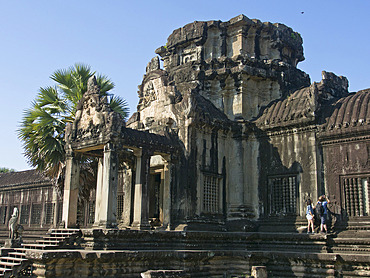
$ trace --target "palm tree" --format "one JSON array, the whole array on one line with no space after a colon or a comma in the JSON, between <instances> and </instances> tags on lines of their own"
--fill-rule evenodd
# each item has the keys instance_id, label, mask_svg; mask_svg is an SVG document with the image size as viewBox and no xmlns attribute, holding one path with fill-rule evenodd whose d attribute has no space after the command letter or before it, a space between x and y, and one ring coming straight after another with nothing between
<instances>
[{"instance_id":1,"label":"palm tree","mask_svg":"<svg viewBox=\"0 0 370 278\"><path fill-rule=\"evenodd\" d=\"M50 177L57 181L63 171L65 159L65 145L64 136L66 124L74 121L77 105L79 101L87 90L87 82L89 78L95 74L88 65L81 64L77 64L67 69L57 70L49 77L56 82L55 86L41 87L38 94L32 103L30 108L24 111L23 119L18 130L18 136L23 143L24 153L30 165L45 173ZM118 96L111 96L110 101L110 105L113 110L119 113L126 119L128 115L128 107L126 101ZM114 88L114 83L104 75L96 74L97 83L100 87L100 95L107 96L109 91ZM85 165L90 173L93 164L93 160L80 157L81 163Z\"/></svg>"}]
</instances>

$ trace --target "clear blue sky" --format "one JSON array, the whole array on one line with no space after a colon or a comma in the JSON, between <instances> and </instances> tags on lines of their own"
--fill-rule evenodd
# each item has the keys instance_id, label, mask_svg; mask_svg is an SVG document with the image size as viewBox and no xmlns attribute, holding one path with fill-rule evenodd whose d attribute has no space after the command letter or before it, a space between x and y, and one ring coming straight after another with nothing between
<instances>
[{"instance_id":1,"label":"clear blue sky","mask_svg":"<svg viewBox=\"0 0 370 278\"><path fill-rule=\"evenodd\" d=\"M0 166L21 170L30 169L22 154L22 146L16 134L23 111L29 107L39 88L53 84L48 77L54 70L68 67L77 62L87 63L95 70L110 77L116 85L114 93L122 96L128 101L131 114L135 111L138 100L137 95L137 87L141 82L147 62L155 55L155 49L164 44L173 30L193 21L212 20L226 21L240 14L266 21L284 23L302 35L306 60L297 66L309 74L312 82L321 80L321 70L327 70L349 78L351 91L356 91L370 87L369 73L370 57L370 1L314 0L299 0L285 1L269 0L261 1L235 0L221 1L217 0L155 1L146 0L138 1L112 0L99 1L93 0L86 1L58 0L48 1L26 0L7 1L3 0L0 4L1 15L0 20L0 83L1 105Z\"/></svg>"}]
</instances>

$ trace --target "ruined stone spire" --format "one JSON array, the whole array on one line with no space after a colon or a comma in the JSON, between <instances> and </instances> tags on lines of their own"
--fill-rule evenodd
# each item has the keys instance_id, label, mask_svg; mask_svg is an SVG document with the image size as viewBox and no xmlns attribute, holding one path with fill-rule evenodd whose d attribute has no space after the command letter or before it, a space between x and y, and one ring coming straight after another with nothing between
<instances>
[{"instance_id":1,"label":"ruined stone spire","mask_svg":"<svg viewBox=\"0 0 370 278\"><path fill-rule=\"evenodd\" d=\"M97 82L95 75L91 76L88 80L87 85L87 92L90 94L95 93L99 93L100 89L100 88Z\"/></svg>"}]
</instances>

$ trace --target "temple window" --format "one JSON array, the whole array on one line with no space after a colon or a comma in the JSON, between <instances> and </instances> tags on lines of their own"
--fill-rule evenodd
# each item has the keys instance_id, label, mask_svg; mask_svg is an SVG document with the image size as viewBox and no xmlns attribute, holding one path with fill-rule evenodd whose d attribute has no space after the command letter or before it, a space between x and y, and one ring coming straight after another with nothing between
<instances>
[{"instance_id":1,"label":"temple window","mask_svg":"<svg viewBox=\"0 0 370 278\"><path fill-rule=\"evenodd\" d=\"M122 218L123 209L124 205L124 196L123 194L119 194L117 197L117 220L121 220Z\"/></svg>"},{"instance_id":2,"label":"temple window","mask_svg":"<svg viewBox=\"0 0 370 278\"><path fill-rule=\"evenodd\" d=\"M44 208L45 213L44 224L53 224L54 210L54 204L52 203L45 203Z\"/></svg>"},{"instance_id":3,"label":"temple window","mask_svg":"<svg viewBox=\"0 0 370 278\"><path fill-rule=\"evenodd\" d=\"M23 205L21 206L20 219L20 224L29 224L30 207L30 205Z\"/></svg>"},{"instance_id":4,"label":"temple window","mask_svg":"<svg viewBox=\"0 0 370 278\"><path fill-rule=\"evenodd\" d=\"M348 216L368 216L370 213L370 204L369 202L370 198L369 193L370 195L369 185L370 175L359 175L357 176L345 176L341 178L341 189L342 195L343 205L347 212Z\"/></svg>"},{"instance_id":5,"label":"temple window","mask_svg":"<svg viewBox=\"0 0 370 278\"><path fill-rule=\"evenodd\" d=\"M32 204L31 215L31 224L41 224L41 220L42 206L41 204Z\"/></svg>"},{"instance_id":6,"label":"temple window","mask_svg":"<svg viewBox=\"0 0 370 278\"><path fill-rule=\"evenodd\" d=\"M204 174L203 195L203 212L208 213L219 213L219 209L220 205L219 202L220 200L219 195L220 197L219 190L219 180L220 180L218 176L208 174Z\"/></svg>"},{"instance_id":7,"label":"temple window","mask_svg":"<svg viewBox=\"0 0 370 278\"><path fill-rule=\"evenodd\" d=\"M288 175L286 176L270 177L268 180L269 186L270 208L270 214L296 214L297 210L297 202L298 190L297 175Z\"/></svg>"}]
</instances>

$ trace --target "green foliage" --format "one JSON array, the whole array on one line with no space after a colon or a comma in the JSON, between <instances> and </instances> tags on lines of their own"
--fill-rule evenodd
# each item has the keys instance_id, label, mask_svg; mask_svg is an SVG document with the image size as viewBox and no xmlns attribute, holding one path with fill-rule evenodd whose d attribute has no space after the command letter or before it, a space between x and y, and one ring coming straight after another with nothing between
<instances>
[{"instance_id":1,"label":"green foliage","mask_svg":"<svg viewBox=\"0 0 370 278\"><path fill-rule=\"evenodd\" d=\"M294 40L300 40L301 38L301 34L298 32L292 32L291 34L291 38Z\"/></svg>"},{"instance_id":2,"label":"green foliage","mask_svg":"<svg viewBox=\"0 0 370 278\"><path fill-rule=\"evenodd\" d=\"M74 121L77 106L84 93L87 91L87 82L89 78L95 74L88 65L81 64L75 64L74 66L67 69L56 70L49 78L56 82L55 86L45 87L41 87L35 99L32 103L30 108L24 111L23 117L18 130L18 136L23 143L24 153L30 165L41 171L46 172L51 178L58 178L64 166L65 156L65 148L64 135L66 124ZM111 108L122 115L124 119L128 117L128 107L126 101L118 96L112 96L110 103ZM101 96L107 96L109 91L114 88L114 83L104 75L96 75L97 82L101 89Z\"/></svg>"},{"instance_id":3,"label":"green foliage","mask_svg":"<svg viewBox=\"0 0 370 278\"><path fill-rule=\"evenodd\" d=\"M4 167L0 167L0 173L4 173L15 172L15 170L13 169L8 168Z\"/></svg>"}]
</instances>

